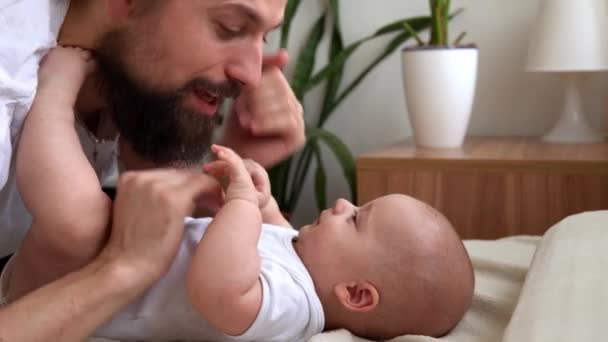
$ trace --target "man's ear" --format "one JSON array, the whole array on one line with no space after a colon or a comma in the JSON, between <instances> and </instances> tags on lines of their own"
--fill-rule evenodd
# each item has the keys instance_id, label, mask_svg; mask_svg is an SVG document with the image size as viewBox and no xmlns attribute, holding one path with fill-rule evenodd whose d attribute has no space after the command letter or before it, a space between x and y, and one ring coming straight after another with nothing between
<instances>
[{"instance_id":1,"label":"man's ear","mask_svg":"<svg viewBox=\"0 0 608 342\"><path fill-rule=\"evenodd\" d=\"M378 306L380 299L379 293L375 286L366 281L353 281L349 282L343 282L334 286L334 294L342 306L347 310L354 312L364 313L372 310Z\"/></svg>"}]
</instances>

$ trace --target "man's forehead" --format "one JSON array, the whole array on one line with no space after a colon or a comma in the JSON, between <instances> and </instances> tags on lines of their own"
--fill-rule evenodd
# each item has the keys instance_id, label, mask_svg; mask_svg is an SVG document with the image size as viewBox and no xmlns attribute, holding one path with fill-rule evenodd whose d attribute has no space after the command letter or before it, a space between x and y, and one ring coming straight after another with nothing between
<instances>
[{"instance_id":1,"label":"man's forehead","mask_svg":"<svg viewBox=\"0 0 608 342\"><path fill-rule=\"evenodd\" d=\"M206 0L213 2L215 6L220 7L228 6L229 7L233 7L239 9L247 10L260 17L266 21L282 21L283 15L287 0Z\"/></svg>"}]
</instances>

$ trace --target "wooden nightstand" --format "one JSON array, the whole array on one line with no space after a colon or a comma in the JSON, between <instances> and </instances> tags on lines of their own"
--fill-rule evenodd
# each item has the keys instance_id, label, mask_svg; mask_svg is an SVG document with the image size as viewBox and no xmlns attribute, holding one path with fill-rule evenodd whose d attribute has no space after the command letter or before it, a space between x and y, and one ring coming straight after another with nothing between
<instances>
[{"instance_id":1,"label":"wooden nightstand","mask_svg":"<svg viewBox=\"0 0 608 342\"><path fill-rule=\"evenodd\" d=\"M533 138L492 138L479 137L468 139L461 149L439 150L416 148L409 140L377 151L361 155L357 160L357 181L359 202L363 203L389 193L401 193L410 195L426 202L443 212L464 239L493 239L505 236L522 234L541 235L554 224L569 215L586 211L608 209L608 143L584 144L545 144Z\"/></svg>"}]
</instances>

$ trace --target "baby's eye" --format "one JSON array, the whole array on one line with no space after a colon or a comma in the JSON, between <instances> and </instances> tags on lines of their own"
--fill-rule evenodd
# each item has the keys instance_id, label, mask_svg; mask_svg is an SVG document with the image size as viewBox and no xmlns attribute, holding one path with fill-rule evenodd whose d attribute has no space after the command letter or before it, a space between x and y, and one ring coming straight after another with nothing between
<instances>
[{"instance_id":1,"label":"baby's eye","mask_svg":"<svg viewBox=\"0 0 608 342\"><path fill-rule=\"evenodd\" d=\"M353 215L352 213L351 219L356 226L357 222L358 210L354 210Z\"/></svg>"}]
</instances>

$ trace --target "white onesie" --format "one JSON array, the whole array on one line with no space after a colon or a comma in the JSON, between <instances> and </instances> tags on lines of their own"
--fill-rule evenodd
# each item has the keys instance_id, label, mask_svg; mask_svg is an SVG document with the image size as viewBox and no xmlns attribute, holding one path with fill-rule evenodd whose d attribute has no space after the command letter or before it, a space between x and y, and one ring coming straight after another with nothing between
<instances>
[{"instance_id":1,"label":"white onesie","mask_svg":"<svg viewBox=\"0 0 608 342\"><path fill-rule=\"evenodd\" d=\"M203 219L187 219L185 232L177 255L167 274L138 300L116 315L109 323L97 330L95 336L129 341L256 341L273 342L304 341L324 330L324 317L322 305L316 293L312 279L293 247L292 242L297 235L295 230L264 224L258 246L261 259L261 279L263 290L263 299L260 311L254 323L243 335L234 337L225 335L209 326L189 303L186 292L186 283L185 278L197 246L211 221L210 217Z\"/></svg>"}]
</instances>

